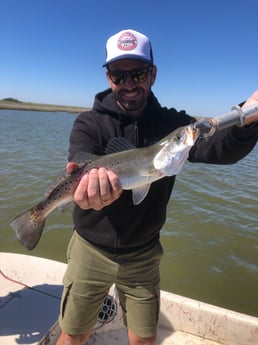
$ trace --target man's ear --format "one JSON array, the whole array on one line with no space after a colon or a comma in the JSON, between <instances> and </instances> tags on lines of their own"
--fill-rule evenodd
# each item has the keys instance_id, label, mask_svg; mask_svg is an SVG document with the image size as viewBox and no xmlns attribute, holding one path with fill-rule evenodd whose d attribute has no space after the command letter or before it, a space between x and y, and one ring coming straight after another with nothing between
<instances>
[{"instance_id":1,"label":"man's ear","mask_svg":"<svg viewBox=\"0 0 258 345\"><path fill-rule=\"evenodd\" d=\"M105 74L106 72L106 77L110 87L111 87L111 82L109 76L108 69L106 69Z\"/></svg>"}]
</instances>

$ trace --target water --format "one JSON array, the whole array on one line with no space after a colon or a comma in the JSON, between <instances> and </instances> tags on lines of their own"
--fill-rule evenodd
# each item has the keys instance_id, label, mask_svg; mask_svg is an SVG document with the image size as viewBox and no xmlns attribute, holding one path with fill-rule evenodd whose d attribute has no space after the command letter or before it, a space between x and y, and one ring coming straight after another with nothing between
<instances>
[{"instance_id":1,"label":"water","mask_svg":"<svg viewBox=\"0 0 258 345\"><path fill-rule=\"evenodd\" d=\"M258 148L257 145L250 155L237 164L230 166L221 166L187 163L178 177L168 209L167 221L163 229L161 238L165 253L161 268L161 285L162 289L249 314L258 316L258 213L257 209L258 195L257 178L258 162L257 164ZM23 248L16 239L9 225L10 220L22 211L32 206L40 200L47 186L66 164L69 134L76 115L64 113L49 113L14 111L6 111L0 110L0 132L1 138L0 155L1 159L0 172L0 202L1 208L0 251L22 253L65 261L66 247L72 232L71 208L64 213L56 211L50 215L44 233L37 248L30 252Z\"/></svg>"}]
</instances>

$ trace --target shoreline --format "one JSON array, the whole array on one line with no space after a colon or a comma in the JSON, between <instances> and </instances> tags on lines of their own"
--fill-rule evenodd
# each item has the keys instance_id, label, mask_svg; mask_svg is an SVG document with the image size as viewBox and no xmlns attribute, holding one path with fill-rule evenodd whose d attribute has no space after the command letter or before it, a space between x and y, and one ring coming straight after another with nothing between
<instances>
[{"instance_id":1,"label":"shoreline","mask_svg":"<svg viewBox=\"0 0 258 345\"><path fill-rule=\"evenodd\" d=\"M0 110L24 110L28 111L57 112L78 113L89 110L91 109L86 107L72 106L55 105L49 104L34 103L26 102L4 101L0 101Z\"/></svg>"}]
</instances>

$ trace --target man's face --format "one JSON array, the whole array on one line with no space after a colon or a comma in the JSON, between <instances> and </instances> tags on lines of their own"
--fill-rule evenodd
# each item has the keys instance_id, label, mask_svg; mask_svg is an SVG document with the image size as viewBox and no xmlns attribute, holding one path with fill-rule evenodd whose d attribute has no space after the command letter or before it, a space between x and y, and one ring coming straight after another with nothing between
<instances>
[{"instance_id":1,"label":"man's face","mask_svg":"<svg viewBox=\"0 0 258 345\"><path fill-rule=\"evenodd\" d=\"M150 66L142 61L130 59L126 59L113 62L108 65L106 73L108 81L118 105L126 114L137 117L142 113L146 106L149 94L156 77L156 66Z\"/></svg>"}]
</instances>

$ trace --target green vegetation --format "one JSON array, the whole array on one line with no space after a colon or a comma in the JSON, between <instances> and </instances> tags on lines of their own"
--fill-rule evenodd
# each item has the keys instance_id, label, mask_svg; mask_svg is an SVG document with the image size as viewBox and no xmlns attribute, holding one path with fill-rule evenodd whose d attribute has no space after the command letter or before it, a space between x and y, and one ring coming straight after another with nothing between
<instances>
[{"instance_id":1,"label":"green vegetation","mask_svg":"<svg viewBox=\"0 0 258 345\"><path fill-rule=\"evenodd\" d=\"M5 98L0 101L7 102L13 102L22 103L22 102L14 98L8 97L10 98Z\"/></svg>"},{"instance_id":2,"label":"green vegetation","mask_svg":"<svg viewBox=\"0 0 258 345\"><path fill-rule=\"evenodd\" d=\"M11 97L0 100L0 111L1 109L10 110L17 110L36 111L57 112L79 113L83 111L89 110L91 108L72 106L66 106L60 105L44 104L27 102L23 102Z\"/></svg>"}]
</instances>

